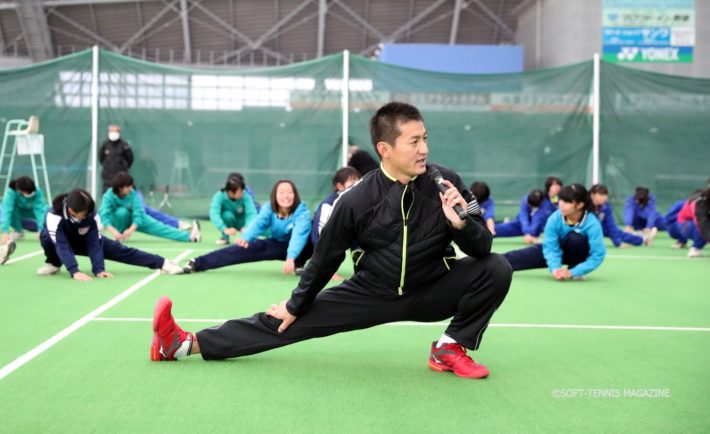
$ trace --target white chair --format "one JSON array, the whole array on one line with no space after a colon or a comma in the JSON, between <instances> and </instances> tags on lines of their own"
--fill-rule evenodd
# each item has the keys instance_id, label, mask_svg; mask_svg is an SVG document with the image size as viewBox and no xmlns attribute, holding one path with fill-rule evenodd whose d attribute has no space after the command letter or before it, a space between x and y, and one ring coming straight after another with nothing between
<instances>
[{"instance_id":1,"label":"white chair","mask_svg":"<svg viewBox=\"0 0 710 434\"><path fill-rule=\"evenodd\" d=\"M51 203L51 194L44 151L44 136L39 133L39 118L36 116L30 116L29 120L17 119L9 120L6 125L1 149L0 150L0 180L4 180L3 193L3 197L7 190L12 176L16 156L30 156L33 174L33 178L37 184L41 184L38 175L38 170L43 171L44 189L48 203ZM35 156L39 156L39 160L40 166L38 166ZM4 165L7 158L9 160L8 164ZM12 139L12 146L8 145Z\"/></svg>"}]
</instances>

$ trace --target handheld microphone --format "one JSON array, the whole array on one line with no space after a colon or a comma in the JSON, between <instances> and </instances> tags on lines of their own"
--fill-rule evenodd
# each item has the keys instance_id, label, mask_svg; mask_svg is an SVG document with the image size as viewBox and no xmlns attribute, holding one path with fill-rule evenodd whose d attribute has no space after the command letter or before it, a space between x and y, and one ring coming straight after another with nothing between
<instances>
[{"instance_id":1,"label":"handheld microphone","mask_svg":"<svg viewBox=\"0 0 710 434\"><path fill-rule=\"evenodd\" d=\"M443 178L439 170L434 167L429 166L427 171L427 175L431 177L434 182L439 190L442 194L446 192L449 188L443 182ZM458 204L455 204L453 207L459 218L463 220L466 219L467 215L466 211Z\"/></svg>"}]
</instances>

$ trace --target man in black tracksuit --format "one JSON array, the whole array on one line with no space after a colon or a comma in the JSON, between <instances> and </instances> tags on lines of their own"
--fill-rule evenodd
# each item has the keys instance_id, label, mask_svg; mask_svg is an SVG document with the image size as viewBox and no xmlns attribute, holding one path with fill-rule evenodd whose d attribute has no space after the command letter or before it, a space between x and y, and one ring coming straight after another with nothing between
<instances>
[{"instance_id":1,"label":"man in black tracksuit","mask_svg":"<svg viewBox=\"0 0 710 434\"><path fill-rule=\"evenodd\" d=\"M488 375L487 367L474 362L466 353L465 348L476 350L493 314L506 296L511 280L511 267L501 255L490 253L492 237L483 220L477 203L456 173L438 166L448 188L443 196L426 171L428 150L423 120L415 107L401 103L390 103L379 109L371 121L372 140L382 160L381 168L365 175L360 182L343 192L334 206L332 216L324 227L312 258L291 298L249 318L228 321L220 326L203 330L194 335L183 331L175 324L170 313L171 303L167 297L160 298L155 310L153 346L151 352L153 360L168 360L201 352L204 359L221 359L248 355L304 340L396 321L436 322L453 317L442 338L432 344L429 368L438 371L452 371L461 377L480 378ZM355 260L355 275L340 285L321 291L344 259L346 250L354 243L364 251ZM452 258L450 244L452 240L469 256L459 260ZM453 208L456 203L469 211L466 219L460 219Z\"/></svg>"},{"instance_id":2,"label":"man in black tracksuit","mask_svg":"<svg viewBox=\"0 0 710 434\"><path fill-rule=\"evenodd\" d=\"M128 172L134 161L134 155L131 146L126 142L120 138L120 127L117 125L110 125L108 131L108 139L103 142L98 154L99 161L103 168L102 172L103 192L111 188L114 176L120 172Z\"/></svg>"}]
</instances>

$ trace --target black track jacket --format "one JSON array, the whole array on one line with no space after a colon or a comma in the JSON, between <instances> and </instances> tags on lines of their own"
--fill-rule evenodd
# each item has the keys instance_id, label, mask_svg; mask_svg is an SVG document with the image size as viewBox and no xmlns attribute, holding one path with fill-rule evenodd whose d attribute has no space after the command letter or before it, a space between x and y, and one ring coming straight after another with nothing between
<instances>
[{"instance_id":1,"label":"black track jacket","mask_svg":"<svg viewBox=\"0 0 710 434\"><path fill-rule=\"evenodd\" d=\"M418 176L408 184L404 185L389 177L381 168L368 173L356 184L341 194L328 221L324 227L311 260L286 306L290 314L298 316L307 311L317 294L328 282L344 259L346 250L355 242L364 252L356 261L356 272L351 280L379 297L395 297L428 285L441 278L449 269L445 259L451 252L450 244L453 240L464 253L478 259L491 253L492 236L486 227L475 200L456 173L444 167L431 165L439 169L444 179L449 180L460 192L468 204L468 221L461 231L453 228L444 215L437 187L426 173Z\"/></svg>"}]
</instances>

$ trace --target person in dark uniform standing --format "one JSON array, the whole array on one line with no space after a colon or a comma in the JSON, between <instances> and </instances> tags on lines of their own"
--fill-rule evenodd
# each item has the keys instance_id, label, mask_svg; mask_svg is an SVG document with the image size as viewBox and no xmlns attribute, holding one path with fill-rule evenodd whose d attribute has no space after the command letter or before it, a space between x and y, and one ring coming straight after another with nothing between
<instances>
[{"instance_id":1,"label":"person in dark uniform standing","mask_svg":"<svg viewBox=\"0 0 710 434\"><path fill-rule=\"evenodd\" d=\"M428 367L437 372L451 372L463 378L482 378L489 375L489 370L466 353L478 349L489 321L506 296L511 282L511 267L502 255L491 253L492 237L483 220L478 203L455 172L428 162L427 132L420 111L410 104L391 102L380 108L370 120L372 141L381 160L380 168L370 172L339 197L315 247L315 251L291 297L249 318L237 319L193 334L182 330L171 315L172 300L164 296L158 300L154 313L151 359L155 361L172 360L198 353L205 359L222 359L253 354L305 340L397 321L437 322L452 318L441 337L430 344ZM346 256L345 252L354 241L362 250L352 278L322 291ZM452 240L469 256L456 260L452 254ZM432 168L441 171L440 178Z\"/></svg>"},{"instance_id":2,"label":"person in dark uniform standing","mask_svg":"<svg viewBox=\"0 0 710 434\"><path fill-rule=\"evenodd\" d=\"M103 142L99 152L99 160L103 169L102 174L103 188L103 192L111 188L114 176L120 172L128 172L134 161L134 155L131 146L125 141L120 138L121 127L117 125L113 124L108 127L108 139Z\"/></svg>"}]
</instances>

